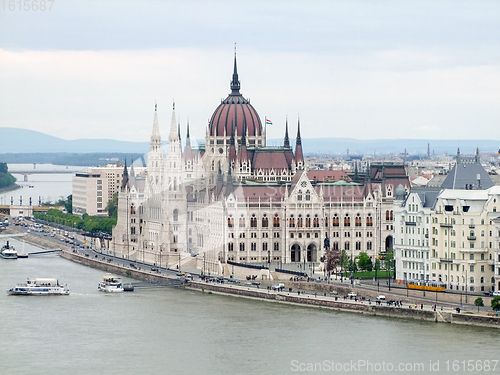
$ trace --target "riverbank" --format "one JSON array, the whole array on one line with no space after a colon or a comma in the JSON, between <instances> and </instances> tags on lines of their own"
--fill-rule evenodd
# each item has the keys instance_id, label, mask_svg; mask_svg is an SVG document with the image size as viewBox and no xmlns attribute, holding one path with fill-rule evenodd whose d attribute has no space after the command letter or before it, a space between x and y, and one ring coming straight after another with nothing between
<instances>
[{"instance_id":1,"label":"riverbank","mask_svg":"<svg viewBox=\"0 0 500 375\"><path fill-rule=\"evenodd\" d=\"M147 281L168 281L174 286L183 286L187 289L253 299L312 307L324 308L339 311L360 313L368 315L402 319L409 319L425 321L478 326L496 328L500 328L500 318L492 316L487 316L471 313L455 313L452 308L438 307L434 309L430 306L423 307L405 304L400 307L388 306L370 301L353 301L347 298L336 296L322 296L317 293L305 292L279 292L252 287L220 284L208 282L183 280L175 285L174 281L179 279L141 270L131 269L123 264L123 266L110 264L97 258L92 258L69 251L63 251L60 255L69 260L95 268L121 275Z\"/></svg>"},{"instance_id":2,"label":"riverbank","mask_svg":"<svg viewBox=\"0 0 500 375\"><path fill-rule=\"evenodd\" d=\"M402 298L402 303L401 307L388 306L384 304L378 305L372 296L366 295L365 300L357 301L342 297L352 289L347 286L342 287L336 286L334 294L333 285L324 285L312 283L285 283L287 292L278 292L265 289L265 284L260 288L242 285L209 283L202 281L188 281L172 276L162 275L145 267L141 270L130 266L129 262L122 261L118 264L109 262L110 258L101 254L85 255L78 250L74 250L67 244L62 243L58 246L64 250L60 253L61 257L90 267L140 280L170 283L174 286L183 286L187 289L239 297L312 307L324 308L333 310L402 319L408 319L487 327L500 328L500 318L493 316L489 316L484 313L478 314L471 311L456 313L453 307L445 307L438 304L434 310L434 306L427 301L422 305ZM47 249L55 248L55 242L48 238L28 234L22 239L33 245ZM355 288L359 298L364 291ZM324 288L328 286L328 291L319 291ZM10 233L18 232L9 228ZM314 290L310 290L314 286Z\"/></svg>"}]
</instances>

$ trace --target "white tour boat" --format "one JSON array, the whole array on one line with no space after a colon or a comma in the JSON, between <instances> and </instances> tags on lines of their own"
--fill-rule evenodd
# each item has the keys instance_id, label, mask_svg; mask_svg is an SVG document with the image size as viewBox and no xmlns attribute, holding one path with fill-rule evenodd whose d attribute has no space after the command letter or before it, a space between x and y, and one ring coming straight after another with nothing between
<instances>
[{"instance_id":1,"label":"white tour boat","mask_svg":"<svg viewBox=\"0 0 500 375\"><path fill-rule=\"evenodd\" d=\"M15 287L8 290L8 295L25 295L32 296L55 295L70 295L69 289L64 286L60 285L57 279L45 278L37 278L33 280L28 279L26 284L17 284Z\"/></svg>"},{"instance_id":2,"label":"white tour boat","mask_svg":"<svg viewBox=\"0 0 500 375\"><path fill-rule=\"evenodd\" d=\"M105 275L104 277L103 275L103 280L99 282L98 286L98 290L109 293L114 293L123 292L124 290L122 283L120 278L112 275Z\"/></svg>"},{"instance_id":3,"label":"white tour boat","mask_svg":"<svg viewBox=\"0 0 500 375\"><path fill-rule=\"evenodd\" d=\"M13 247L9 245L9 241L8 240L4 246L3 245L0 251L0 257L6 259L17 259L18 257L17 251Z\"/></svg>"}]
</instances>

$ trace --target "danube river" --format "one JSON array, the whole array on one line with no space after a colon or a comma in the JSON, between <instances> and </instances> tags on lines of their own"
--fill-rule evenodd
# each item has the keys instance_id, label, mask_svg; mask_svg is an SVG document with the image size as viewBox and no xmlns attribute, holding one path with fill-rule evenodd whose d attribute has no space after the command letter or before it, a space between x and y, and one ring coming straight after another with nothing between
<instances>
[{"instance_id":1,"label":"danube river","mask_svg":"<svg viewBox=\"0 0 500 375\"><path fill-rule=\"evenodd\" d=\"M447 373L451 374L500 373L500 364L492 371L499 354L500 330L496 329L384 318L269 302L169 288L136 290L132 293L109 295L97 292L97 284L104 272L77 264L54 255L12 260L0 259L0 344L0 373L5 374L215 374L285 374L314 372L299 370L315 369L314 373L330 373L332 368L338 373L389 373L389 369L410 374ZM34 297L8 296L6 290L28 277L53 277L68 285L72 295L56 297ZM491 371L475 371L479 364L483 367L487 363ZM37 251L32 245L25 245L25 252ZM12 239L12 244L22 251L22 244ZM469 361L475 366L473 371L468 371Z\"/></svg>"},{"instance_id":2,"label":"danube river","mask_svg":"<svg viewBox=\"0 0 500 375\"><path fill-rule=\"evenodd\" d=\"M17 179L16 184L20 186L18 189L0 193L0 205L20 204L29 205L29 199L32 198L32 205L38 205L40 199L42 203L48 202L55 203L61 198L65 199L68 195L72 194L72 180L75 173L34 173L28 175L28 181L24 181L24 175L14 172L17 170L34 171L33 164L9 164L9 171L12 171L12 175ZM37 164L36 171L52 171L59 170L66 171L66 166L47 164ZM68 170L83 170L85 167L68 166Z\"/></svg>"}]
</instances>

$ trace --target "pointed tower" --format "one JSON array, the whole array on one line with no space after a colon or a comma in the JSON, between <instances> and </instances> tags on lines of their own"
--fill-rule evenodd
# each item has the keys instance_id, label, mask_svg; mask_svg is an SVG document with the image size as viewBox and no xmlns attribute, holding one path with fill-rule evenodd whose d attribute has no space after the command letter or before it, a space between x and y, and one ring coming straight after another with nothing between
<instances>
[{"instance_id":1,"label":"pointed tower","mask_svg":"<svg viewBox=\"0 0 500 375\"><path fill-rule=\"evenodd\" d=\"M231 130L230 144L229 153L229 162L230 166L232 164L236 161L237 155L235 143L234 126L233 126Z\"/></svg>"},{"instance_id":2,"label":"pointed tower","mask_svg":"<svg viewBox=\"0 0 500 375\"><path fill-rule=\"evenodd\" d=\"M121 191L125 193L129 190L129 177L127 167L127 163L125 158L125 160L122 182L121 187Z\"/></svg>"},{"instance_id":3,"label":"pointed tower","mask_svg":"<svg viewBox=\"0 0 500 375\"><path fill-rule=\"evenodd\" d=\"M239 93L240 87L240 82L238 77L237 68L236 56L236 52L235 50L234 59L234 65L232 79L230 86L231 90L232 90L231 95L240 95L240 91Z\"/></svg>"},{"instance_id":4,"label":"pointed tower","mask_svg":"<svg viewBox=\"0 0 500 375\"><path fill-rule=\"evenodd\" d=\"M286 125L284 141L284 148L286 149L290 149L290 145L288 131L288 118L286 118Z\"/></svg>"},{"instance_id":5,"label":"pointed tower","mask_svg":"<svg viewBox=\"0 0 500 375\"><path fill-rule=\"evenodd\" d=\"M295 157L297 168L299 170L304 168L304 164L302 148L301 140L300 127L300 119L299 117L298 124L297 134L296 143Z\"/></svg>"},{"instance_id":6,"label":"pointed tower","mask_svg":"<svg viewBox=\"0 0 500 375\"><path fill-rule=\"evenodd\" d=\"M176 121L175 107L175 103L174 101L173 106L170 133L169 138L169 142L166 154L166 162L165 171L168 178L167 187L168 185L168 191L175 195L178 191L183 181L182 174L183 169L182 150L182 145L180 144L179 133L179 128Z\"/></svg>"},{"instance_id":7,"label":"pointed tower","mask_svg":"<svg viewBox=\"0 0 500 375\"><path fill-rule=\"evenodd\" d=\"M147 196L150 197L154 194L160 192L163 181L164 160L163 151L161 145L161 139L158 122L157 109L157 105L155 102L155 107L153 127L153 132L152 132L150 149L147 160L147 167L148 189Z\"/></svg>"}]
</instances>

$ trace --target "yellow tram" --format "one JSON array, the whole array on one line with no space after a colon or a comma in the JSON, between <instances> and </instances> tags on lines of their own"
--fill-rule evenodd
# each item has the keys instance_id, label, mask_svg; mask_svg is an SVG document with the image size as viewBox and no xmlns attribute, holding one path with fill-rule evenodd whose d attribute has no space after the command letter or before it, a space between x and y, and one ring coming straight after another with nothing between
<instances>
[{"instance_id":1,"label":"yellow tram","mask_svg":"<svg viewBox=\"0 0 500 375\"><path fill-rule=\"evenodd\" d=\"M431 291L444 291L446 288L446 283L440 281L418 280L407 280L406 284L408 289L413 289L422 290Z\"/></svg>"}]
</instances>

